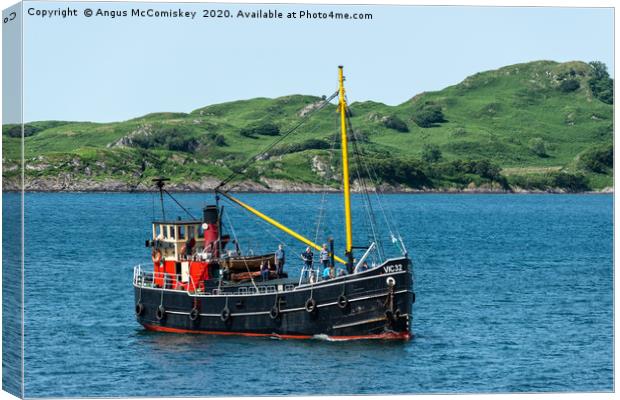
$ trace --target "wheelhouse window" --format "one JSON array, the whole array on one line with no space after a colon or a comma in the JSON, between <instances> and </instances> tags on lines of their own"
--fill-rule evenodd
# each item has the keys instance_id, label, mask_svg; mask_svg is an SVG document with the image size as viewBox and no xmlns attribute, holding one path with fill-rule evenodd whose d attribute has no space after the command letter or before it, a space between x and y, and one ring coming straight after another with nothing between
<instances>
[{"instance_id":1,"label":"wheelhouse window","mask_svg":"<svg viewBox=\"0 0 620 400\"><path fill-rule=\"evenodd\" d=\"M196 236L196 230L197 226L193 225L188 225L187 228L187 238L190 239L197 237Z\"/></svg>"},{"instance_id":2,"label":"wheelhouse window","mask_svg":"<svg viewBox=\"0 0 620 400\"><path fill-rule=\"evenodd\" d=\"M163 230L163 226L159 224L155 224L153 228L154 231L153 232L154 238L158 240L164 238Z\"/></svg>"}]
</instances>

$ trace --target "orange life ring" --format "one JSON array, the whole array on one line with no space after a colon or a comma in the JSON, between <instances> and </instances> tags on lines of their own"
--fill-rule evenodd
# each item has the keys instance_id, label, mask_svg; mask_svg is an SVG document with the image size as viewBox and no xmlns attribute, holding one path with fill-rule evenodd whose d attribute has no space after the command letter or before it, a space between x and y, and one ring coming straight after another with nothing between
<instances>
[{"instance_id":1,"label":"orange life ring","mask_svg":"<svg viewBox=\"0 0 620 400\"><path fill-rule=\"evenodd\" d=\"M152 261L157 264L159 264L162 258L162 254L160 250L158 249L154 249L152 253Z\"/></svg>"}]
</instances>

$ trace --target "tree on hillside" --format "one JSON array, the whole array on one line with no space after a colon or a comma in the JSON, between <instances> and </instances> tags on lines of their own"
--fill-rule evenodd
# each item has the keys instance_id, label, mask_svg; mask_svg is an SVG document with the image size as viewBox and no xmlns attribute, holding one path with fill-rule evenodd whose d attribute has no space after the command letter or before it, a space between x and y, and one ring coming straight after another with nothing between
<instances>
[{"instance_id":1,"label":"tree on hillside","mask_svg":"<svg viewBox=\"0 0 620 400\"><path fill-rule=\"evenodd\" d=\"M438 146L434 144L424 144L422 151L422 160L428 163L434 163L440 161L442 157L442 154Z\"/></svg>"},{"instance_id":2,"label":"tree on hillside","mask_svg":"<svg viewBox=\"0 0 620 400\"><path fill-rule=\"evenodd\" d=\"M256 139L258 135L272 136L276 136L280 134L278 126L270 122L264 122L262 123L254 123L240 130L239 133L243 136L250 138Z\"/></svg>"},{"instance_id":3,"label":"tree on hillside","mask_svg":"<svg viewBox=\"0 0 620 400\"><path fill-rule=\"evenodd\" d=\"M400 132L409 132L409 129L406 123L396 116L387 116L389 117L384 117L382 120L384 126L390 129L393 129Z\"/></svg>"},{"instance_id":4,"label":"tree on hillside","mask_svg":"<svg viewBox=\"0 0 620 400\"><path fill-rule=\"evenodd\" d=\"M613 104L613 79L610 78L605 64L599 61L594 61L589 63L591 70L591 76L588 83L594 96L603 102L609 104Z\"/></svg>"},{"instance_id":5,"label":"tree on hillside","mask_svg":"<svg viewBox=\"0 0 620 400\"><path fill-rule=\"evenodd\" d=\"M571 92L577 90L580 86L579 81L578 81L574 79L566 79L561 82L559 86L559 89L563 92L568 93L566 92Z\"/></svg>"},{"instance_id":6,"label":"tree on hillside","mask_svg":"<svg viewBox=\"0 0 620 400\"><path fill-rule=\"evenodd\" d=\"M18 138L22 136L22 125L16 125L8 127L5 124L3 127L3 135L5 134L9 136L9 137ZM24 137L28 137L37 133L41 130L31 125L25 124L23 127L23 133Z\"/></svg>"},{"instance_id":7,"label":"tree on hillside","mask_svg":"<svg viewBox=\"0 0 620 400\"><path fill-rule=\"evenodd\" d=\"M609 144L597 146L588 149L579 155L578 162L578 166L580 169L587 170L598 173L604 173L609 169L613 168L613 144Z\"/></svg>"},{"instance_id":8,"label":"tree on hillside","mask_svg":"<svg viewBox=\"0 0 620 400\"><path fill-rule=\"evenodd\" d=\"M419 126L425 128L433 127L437 123L446 122L443 114L441 106L432 102L426 102L422 105L417 107L414 111L413 117L413 121Z\"/></svg>"}]
</instances>

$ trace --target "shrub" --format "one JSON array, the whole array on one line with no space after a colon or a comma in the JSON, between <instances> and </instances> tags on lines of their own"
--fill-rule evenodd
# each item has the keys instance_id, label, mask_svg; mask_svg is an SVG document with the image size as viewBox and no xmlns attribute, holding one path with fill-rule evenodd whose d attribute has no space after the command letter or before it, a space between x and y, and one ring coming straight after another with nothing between
<instances>
[{"instance_id":1,"label":"shrub","mask_svg":"<svg viewBox=\"0 0 620 400\"><path fill-rule=\"evenodd\" d=\"M153 130L153 132L149 134L145 134L133 137L131 145L134 147L138 147L146 149L155 148L162 148L174 151L193 152L198 146L198 140L187 136L192 133L188 128L180 126L162 126Z\"/></svg>"},{"instance_id":2,"label":"shrub","mask_svg":"<svg viewBox=\"0 0 620 400\"><path fill-rule=\"evenodd\" d=\"M220 134L211 133L207 135L207 139L211 142L216 146L220 147L228 145L225 136L224 136Z\"/></svg>"},{"instance_id":3,"label":"shrub","mask_svg":"<svg viewBox=\"0 0 620 400\"><path fill-rule=\"evenodd\" d=\"M564 172L555 172L551 173L545 174L515 175L509 177L509 181L511 185L517 186L527 190L548 190L554 188L559 188L571 192L578 192L590 190L586 177L581 174L575 174Z\"/></svg>"},{"instance_id":4,"label":"shrub","mask_svg":"<svg viewBox=\"0 0 620 400\"><path fill-rule=\"evenodd\" d=\"M446 122L440 105L435 104L431 102L427 102L422 105L416 108L414 111L412 119L419 126L425 128L436 126L437 123Z\"/></svg>"},{"instance_id":5,"label":"shrub","mask_svg":"<svg viewBox=\"0 0 620 400\"><path fill-rule=\"evenodd\" d=\"M581 174L573 174L565 172L559 172L552 175L553 186L563 189L570 192L579 192L586 191L590 189L586 178Z\"/></svg>"},{"instance_id":6,"label":"shrub","mask_svg":"<svg viewBox=\"0 0 620 400\"><path fill-rule=\"evenodd\" d=\"M295 143L283 145L278 146L269 151L269 157L274 156L293 153L313 149L330 149L331 147L327 141L319 139L308 139L303 142L299 143Z\"/></svg>"},{"instance_id":7,"label":"shrub","mask_svg":"<svg viewBox=\"0 0 620 400\"><path fill-rule=\"evenodd\" d=\"M591 67L591 76L588 83L593 95L601 101L608 104L613 104L613 79L610 78L605 64L599 61L594 61L589 63Z\"/></svg>"},{"instance_id":8,"label":"shrub","mask_svg":"<svg viewBox=\"0 0 620 400\"><path fill-rule=\"evenodd\" d=\"M579 81L574 79L568 79L562 81L559 86L560 91L567 93L579 89L580 85Z\"/></svg>"},{"instance_id":9,"label":"shrub","mask_svg":"<svg viewBox=\"0 0 620 400\"><path fill-rule=\"evenodd\" d=\"M395 116L387 116L389 117L385 117L382 121L384 126L390 129L393 129L400 132L409 132L409 129L407 125L404 121L399 118Z\"/></svg>"},{"instance_id":10,"label":"shrub","mask_svg":"<svg viewBox=\"0 0 620 400\"><path fill-rule=\"evenodd\" d=\"M601 146L596 146L585 151L579 155L578 166L579 169L600 173L605 173L608 168L613 168L613 145L611 144Z\"/></svg>"},{"instance_id":11,"label":"shrub","mask_svg":"<svg viewBox=\"0 0 620 400\"><path fill-rule=\"evenodd\" d=\"M198 147L198 143L195 139L191 138L174 137L170 137L167 141L167 148L172 151L192 152Z\"/></svg>"},{"instance_id":12,"label":"shrub","mask_svg":"<svg viewBox=\"0 0 620 400\"><path fill-rule=\"evenodd\" d=\"M280 134L279 128L275 124L267 122L267 123L254 124L240 130L240 135L251 138L256 138L256 135L275 136Z\"/></svg>"},{"instance_id":13,"label":"shrub","mask_svg":"<svg viewBox=\"0 0 620 400\"><path fill-rule=\"evenodd\" d=\"M503 177L501 174L501 168L487 160L480 160L476 161L467 161L466 164L467 168L472 172L482 177L496 181L502 181Z\"/></svg>"},{"instance_id":14,"label":"shrub","mask_svg":"<svg viewBox=\"0 0 620 400\"><path fill-rule=\"evenodd\" d=\"M472 178L465 175L475 175L488 180L498 182L503 186L507 185L505 177L501 175L501 168L488 160L484 159L485 160L455 160L439 164L433 165L433 177L440 179L451 178L449 179L464 182L470 182Z\"/></svg>"},{"instance_id":15,"label":"shrub","mask_svg":"<svg viewBox=\"0 0 620 400\"><path fill-rule=\"evenodd\" d=\"M7 135L14 138L20 138L22 135L22 125L12 125L14 126L7 127L3 126L3 134ZM41 129L31 125L25 124L23 132L25 137L32 136L41 130Z\"/></svg>"},{"instance_id":16,"label":"shrub","mask_svg":"<svg viewBox=\"0 0 620 400\"><path fill-rule=\"evenodd\" d=\"M423 146L422 153L422 160L428 163L434 163L438 161L442 158L442 154L438 146L433 144L426 144Z\"/></svg>"},{"instance_id":17,"label":"shrub","mask_svg":"<svg viewBox=\"0 0 620 400\"><path fill-rule=\"evenodd\" d=\"M419 161L411 160L405 160L393 158L386 158L382 159L370 159L369 163L379 179L385 182L393 184L404 184L410 187L418 188L427 187L431 187L432 183L425 172L425 165ZM362 176L368 178L366 169L359 172Z\"/></svg>"}]
</instances>

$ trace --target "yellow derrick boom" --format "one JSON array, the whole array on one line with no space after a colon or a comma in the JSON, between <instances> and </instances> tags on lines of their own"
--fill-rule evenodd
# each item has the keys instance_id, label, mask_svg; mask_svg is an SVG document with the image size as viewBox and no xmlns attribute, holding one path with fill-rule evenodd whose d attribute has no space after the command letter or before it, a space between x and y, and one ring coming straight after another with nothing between
<instances>
[{"instance_id":1,"label":"yellow derrick boom","mask_svg":"<svg viewBox=\"0 0 620 400\"><path fill-rule=\"evenodd\" d=\"M224 192L217 191L222 195L231 201L238 205L272 225L290 235L300 241L317 250L321 250L322 247L289 228L280 223L257 210L245 203L235 198L229 194ZM334 259L343 264L347 263L341 258L334 255Z\"/></svg>"}]
</instances>

